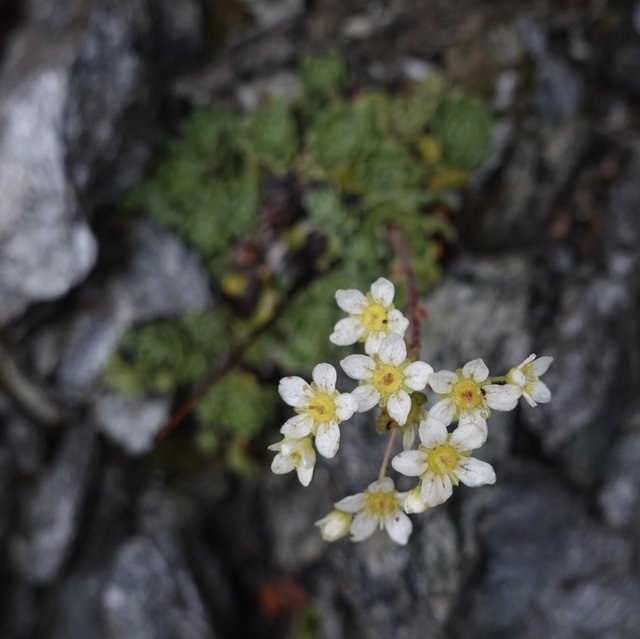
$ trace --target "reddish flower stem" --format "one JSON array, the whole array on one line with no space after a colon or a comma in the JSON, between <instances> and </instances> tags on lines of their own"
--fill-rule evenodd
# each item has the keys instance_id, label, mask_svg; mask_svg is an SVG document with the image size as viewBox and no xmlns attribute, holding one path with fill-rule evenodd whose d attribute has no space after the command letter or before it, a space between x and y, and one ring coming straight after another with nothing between
<instances>
[{"instance_id":1,"label":"reddish flower stem","mask_svg":"<svg viewBox=\"0 0 640 639\"><path fill-rule=\"evenodd\" d=\"M389 225L388 230L389 241L392 248L401 263L403 272L407 282L407 300L408 314L410 322L410 328L409 351L410 359L416 359L419 355L421 339L421 313L417 280L413 266L413 254L400 229L393 225Z\"/></svg>"},{"instance_id":2,"label":"reddish flower stem","mask_svg":"<svg viewBox=\"0 0 640 639\"><path fill-rule=\"evenodd\" d=\"M395 426L391 431L391 432L385 451L384 457L379 471L378 480L382 480L386 475L386 473L390 457L397 433L399 429Z\"/></svg>"}]
</instances>

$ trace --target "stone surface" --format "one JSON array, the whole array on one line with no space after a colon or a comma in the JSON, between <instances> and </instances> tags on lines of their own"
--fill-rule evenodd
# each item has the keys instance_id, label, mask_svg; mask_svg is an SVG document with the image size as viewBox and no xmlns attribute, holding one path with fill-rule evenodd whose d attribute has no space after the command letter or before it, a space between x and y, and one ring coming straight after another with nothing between
<instances>
[{"instance_id":1,"label":"stone surface","mask_svg":"<svg viewBox=\"0 0 640 639\"><path fill-rule=\"evenodd\" d=\"M99 430L133 456L148 452L153 446L155 436L169 416L171 402L169 398L136 398L117 393L106 393L96 399L93 405L93 417Z\"/></svg>"},{"instance_id":2,"label":"stone surface","mask_svg":"<svg viewBox=\"0 0 640 639\"><path fill-rule=\"evenodd\" d=\"M49 326L33 339L33 358L41 375L49 375L55 368L57 385L65 396L75 398L94 388L107 359L126 330L136 324L189 311L204 310L212 305L212 297L204 268L194 253L188 249L174 236L149 223L140 223L125 237L121 251L122 266L108 277L89 282L82 292L81 310L68 321L64 318L58 325Z\"/></svg>"},{"instance_id":3,"label":"stone surface","mask_svg":"<svg viewBox=\"0 0 640 639\"><path fill-rule=\"evenodd\" d=\"M32 301L52 300L62 295L84 278L95 261L97 248L95 240L85 221L80 217L73 192L66 178L64 165L65 147L60 133L69 80L68 71L63 64L42 60L39 66L27 70L7 68L0 75L0 189L0 297L3 301L0 310L0 322L5 323L19 315Z\"/></svg>"},{"instance_id":4,"label":"stone surface","mask_svg":"<svg viewBox=\"0 0 640 639\"><path fill-rule=\"evenodd\" d=\"M520 637L533 639L537 637L610 637L617 639L633 636L640 623L640 612L636 604L640 591L640 583L632 571L633 545L622 536L609 531L587 515L585 504L540 468L515 460L502 470L500 484L491 490L494 502L491 510L480 523L481 542L485 551L483 576L458 616L454 637L506 638Z\"/></svg>"},{"instance_id":5,"label":"stone surface","mask_svg":"<svg viewBox=\"0 0 640 639\"><path fill-rule=\"evenodd\" d=\"M83 280L96 261L97 245L84 217L95 207L115 200L139 177L150 155L150 143L156 140L160 98L174 70L202 53L204 32L200 4L195 0L175 4L142 0L107 2L97 0L86 4L33 2L31 17L10 42L0 74L0 259L0 323L5 323L21 314L33 302L58 299ZM155 47L141 48L140 41L156 41ZM174 54L167 57L164 44L174 47ZM75 27L79 22L85 26L82 31Z\"/></svg>"},{"instance_id":6,"label":"stone surface","mask_svg":"<svg viewBox=\"0 0 640 639\"><path fill-rule=\"evenodd\" d=\"M20 533L12 541L11 556L16 570L25 581L40 585L50 583L59 575L71 553L79 531L81 517L95 468L96 448L95 433L83 423L68 429L51 465L43 472L32 496L20 504Z\"/></svg>"},{"instance_id":7,"label":"stone surface","mask_svg":"<svg viewBox=\"0 0 640 639\"><path fill-rule=\"evenodd\" d=\"M102 610L106 635L113 639L129 639L133 637L141 639L211 639L215 636L202 600L184 558L180 543L169 534L152 537L134 537L122 545L114 560L110 577L102 595Z\"/></svg>"}]
</instances>

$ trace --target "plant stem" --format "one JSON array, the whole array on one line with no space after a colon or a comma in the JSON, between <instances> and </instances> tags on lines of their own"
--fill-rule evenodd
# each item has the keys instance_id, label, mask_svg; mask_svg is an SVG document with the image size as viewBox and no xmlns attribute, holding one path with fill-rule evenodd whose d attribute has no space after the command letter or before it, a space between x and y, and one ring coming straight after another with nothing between
<instances>
[{"instance_id":1,"label":"plant stem","mask_svg":"<svg viewBox=\"0 0 640 639\"><path fill-rule=\"evenodd\" d=\"M162 427L154 438L156 443L161 441L174 431L193 410L211 388L233 369L250 346L265 332L276 323L285 307L289 304L298 291L294 291L287 297L282 299L270 317L260 325L246 338L227 351L206 377L200 382L188 397L176 410Z\"/></svg>"},{"instance_id":2,"label":"plant stem","mask_svg":"<svg viewBox=\"0 0 640 639\"><path fill-rule=\"evenodd\" d=\"M400 260L407 283L407 302L410 325L409 353L411 359L417 359L419 355L421 338L421 313L417 280L413 266L413 254L403 235L401 230L395 226L389 224L388 229L389 241L392 248Z\"/></svg>"},{"instance_id":3,"label":"plant stem","mask_svg":"<svg viewBox=\"0 0 640 639\"><path fill-rule=\"evenodd\" d=\"M391 432L386 448L383 460L380 469L378 476L378 480L382 480L386 475L386 473L391 453L396 436L398 431L398 427L394 427Z\"/></svg>"}]
</instances>

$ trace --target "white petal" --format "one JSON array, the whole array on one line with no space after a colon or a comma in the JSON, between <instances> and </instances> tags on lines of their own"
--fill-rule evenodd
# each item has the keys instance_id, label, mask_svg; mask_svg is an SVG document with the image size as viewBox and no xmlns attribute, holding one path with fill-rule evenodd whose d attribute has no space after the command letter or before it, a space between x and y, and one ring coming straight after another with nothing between
<instances>
[{"instance_id":1,"label":"white petal","mask_svg":"<svg viewBox=\"0 0 640 639\"><path fill-rule=\"evenodd\" d=\"M393 302L395 291L394 285L388 280L382 277L381 277L373 283L370 288L371 294L375 302L386 308Z\"/></svg>"},{"instance_id":2,"label":"white petal","mask_svg":"<svg viewBox=\"0 0 640 639\"><path fill-rule=\"evenodd\" d=\"M407 450L411 449L415 441L416 437L416 429L414 425L404 427L403 438L403 450L407 451Z\"/></svg>"},{"instance_id":3,"label":"white petal","mask_svg":"<svg viewBox=\"0 0 640 639\"><path fill-rule=\"evenodd\" d=\"M478 358L465 364L462 370L464 377L472 379L477 382L482 382L488 377L489 371L483 360Z\"/></svg>"},{"instance_id":4,"label":"white petal","mask_svg":"<svg viewBox=\"0 0 640 639\"><path fill-rule=\"evenodd\" d=\"M532 399L532 398L527 391L523 390L523 396L527 402L531 407L535 407L537 406L537 402Z\"/></svg>"},{"instance_id":5,"label":"white petal","mask_svg":"<svg viewBox=\"0 0 640 639\"><path fill-rule=\"evenodd\" d=\"M466 485L472 487L495 483L496 479L495 471L491 465L485 462L479 460L472 457L460 459L459 465L455 472L456 476Z\"/></svg>"},{"instance_id":6,"label":"white petal","mask_svg":"<svg viewBox=\"0 0 640 639\"><path fill-rule=\"evenodd\" d=\"M425 389L430 377L433 373L433 368L427 363L421 361L417 361L412 363L404 369L404 384L413 390L419 391Z\"/></svg>"},{"instance_id":7,"label":"white petal","mask_svg":"<svg viewBox=\"0 0 640 639\"><path fill-rule=\"evenodd\" d=\"M365 412L377 405L380 400L381 395L373 386L369 384L358 386L351 394L356 400L358 405L357 412Z\"/></svg>"},{"instance_id":8,"label":"white petal","mask_svg":"<svg viewBox=\"0 0 640 639\"><path fill-rule=\"evenodd\" d=\"M450 442L453 447L460 451L464 452L476 449L482 446L486 441L488 433L486 420L475 412L470 411L466 411L460 415L460 421L458 426L451 435Z\"/></svg>"},{"instance_id":9,"label":"white petal","mask_svg":"<svg viewBox=\"0 0 640 639\"><path fill-rule=\"evenodd\" d=\"M399 310L395 309L388 313L387 320L388 318L387 328L389 332L404 336L406 331L409 326L409 321Z\"/></svg>"},{"instance_id":10,"label":"white petal","mask_svg":"<svg viewBox=\"0 0 640 639\"><path fill-rule=\"evenodd\" d=\"M546 372L553 361L554 358L550 356L543 356L534 361L533 366L533 371L535 376L538 377Z\"/></svg>"},{"instance_id":11,"label":"white petal","mask_svg":"<svg viewBox=\"0 0 640 639\"><path fill-rule=\"evenodd\" d=\"M316 455L312 445L311 444L311 438L306 438L302 440L303 444L300 448L301 461L301 465L306 468L313 468L316 462Z\"/></svg>"},{"instance_id":12,"label":"white petal","mask_svg":"<svg viewBox=\"0 0 640 639\"><path fill-rule=\"evenodd\" d=\"M436 393L443 394L450 393L453 389L453 385L459 381L456 373L447 370L443 370L432 374L429 380L429 385Z\"/></svg>"},{"instance_id":13,"label":"white petal","mask_svg":"<svg viewBox=\"0 0 640 639\"><path fill-rule=\"evenodd\" d=\"M538 381L533 384L529 392L531 397L535 402L540 403L547 403L551 401L551 393L549 389L544 382Z\"/></svg>"},{"instance_id":14,"label":"white petal","mask_svg":"<svg viewBox=\"0 0 640 639\"><path fill-rule=\"evenodd\" d=\"M522 389L518 386L514 384L505 384L503 385L492 384L482 387L486 402L490 408L500 411L509 411L514 409L517 404L518 400L522 394Z\"/></svg>"},{"instance_id":15,"label":"white petal","mask_svg":"<svg viewBox=\"0 0 640 639\"><path fill-rule=\"evenodd\" d=\"M351 540L355 542L360 542L370 537L374 532L378 524L378 519L377 517L366 512L360 512L355 516L350 528L351 536Z\"/></svg>"},{"instance_id":16,"label":"white petal","mask_svg":"<svg viewBox=\"0 0 640 639\"><path fill-rule=\"evenodd\" d=\"M380 331L371 332L366 339L364 349L366 354L370 356L378 354L380 346L382 342L387 335L387 333Z\"/></svg>"},{"instance_id":17,"label":"white petal","mask_svg":"<svg viewBox=\"0 0 640 639\"><path fill-rule=\"evenodd\" d=\"M446 475L436 475L432 473L428 473L423 480L421 488L421 497L430 507L435 506L445 502L452 495L452 484L450 478Z\"/></svg>"},{"instance_id":18,"label":"white petal","mask_svg":"<svg viewBox=\"0 0 640 639\"><path fill-rule=\"evenodd\" d=\"M336 369L331 365L327 363L320 363L313 368L312 375L313 380L320 391L324 393L333 393L336 384L337 374Z\"/></svg>"},{"instance_id":19,"label":"white petal","mask_svg":"<svg viewBox=\"0 0 640 639\"><path fill-rule=\"evenodd\" d=\"M341 346L347 346L356 343L364 333L365 329L363 325L358 319L352 318L345 318L338 321L334 327L334 329L329 338L332 343Z\"/></svg>"},{"instance_id":20,"label":"white petal","mask_svg":"<svg viewBox=\"0 0 640 639\"><path fill-rule=\"evenodd\" d=\"M340 421L345 421L351 418L358 408L358 403L355 397L350 393L342 393L335 399L336 415Z\"/></svg>"},{"instance_id":21,"label":"white petal","mask_svg":"<svg viewBox=\"0 0 640 639\"><path fill-rule=\"evenodd\" d=\"M428 417L420 423L419 432L419 436L422 444L428 449L434 448L439 445L444 443L447 439L448 433L446 426L442 421L435 419L430 420Z\"/></svg>"},{"instance_id":22,"label":"white petal","mask_svg":"<svg viewBox=\"0 0 640 639\"><path fill-rule=\"evenodd\" d=\"M336 422L332 420L330 421L319 425L315 437L315 444L316 448L321 455L326 458L333 458L338 451L340 439L340 430Z\"/></svg>"},{"instance_id":23,"label":"white petal","mask_svg":"<svg viewBox=\"0 0 640 639\"><path fill-rule=\"evenodd\" d=\"M313 466L307 468L303 466L299 466L296 470L297 470L297 475L300 482L305 487L309 485L312 479L314 469Z\"/></svg>"},{"instance_id":24,"label":"white petal","mask_svg":"<svg viewBox=\"0 0 640 639\"><path fill-rule=\"evenodd\" d=\"M512 369L507 376L507 380L523 388L526 384L526 377L523 372L519 369Z\"/></svg>"},{"instance_id":25,"label":"white petal","mask_svg":"<svg viewBox=\"0 0 640 639\"><path fill-rule=\"evenodd\" d=\"M406 544L413 529L412 523L408 516L403 512L399 510L392 513L389 513L385 516L384 525L391 539L397 543L402 545Z\"/></svg>"},{"instance_id":26,"label":"white petal","mask_svg":"<svg viewBox=\"0 0 640 639\"><path fill-rule=\"evenodd\" d=\"M456 408L449 397L438 402L428 411L427 420L429 422L437 421L447 426L452 422L456 414Z\"/></svg>"},{"instance_id":27,"label":"white petal","mask_svg":"<svg viewBox=\"0 0 640 639\"><path fill-rule=\"evenodd\" d=\"M410 450L401 453L392 458L391 463L392 467L398 472L409 477L419 476L425 473L427 469L427 460L426 456L422 451L414 450Z\"/></svg>"},{"instance_id":28,"label":"white petal","mask_svg":"<svg viewBox=\"0 0 640 639\"><path fill-rule=\"evenodd\" d=\"M349 515L339 511L334 510L323 518L314 523L315 525L320 527L321 533L324 540L332 542L347 534L349 530L351 522L351 518Z\"/></svg>"},{"instance_id":29,"label":"white petal","mask_svg":"<svg viewBox=\"0 0 640 639\"><path fill-rule=\"evenodd\" d=\"M421 494L420 485L417 488L407 492L405 495L404 504L403 506L405 511L410 514L424 512L430 506L422 499Z\"/></svg>"},{"instance_id":30,"label":"white petal","mask_svg":"<svg viewBox=\"0 0 640 639\"><path fill-rule=\"evenodd\" d=\"M287 420L283 425L280 430L281 433L288 437L297 438L301 438L310 434L314 425L314 421L308 414L304 413L303 414L297 415Z\"/></svg>"},{"instance_id":31,"label":"white petal","mask_svg":"<svg viewBox=\"0 0 640 639\"><path fill-rule=\"evenodd\" d=\"M365 380L371 378L373 370L375 369L375 362L369 357L365 355L350 355L341 360L340 364L345 373L350 377L357 380Z\"/></svg>"},{"instance_id":32,"label":"white petal","mask_svg":"<svg viewBox=\"0 0 640 639\"><path fill-rule=\"evenodd\" d=\"M368 304L368 301L364 294L358 290L354 289L339 289L335 295L338 306L345 312L359 315Z\"/></svg>"},{"instance_id":33,"label":"white petal","mask_svg":"<svg viewBox=\"0 0 640 639\"><path fill-rule=\"evenodd\" d=\"M359 493L354 495L348 496L340 500L334 504L335 508L345 512L352 513L357 512L362 509L364 502L366 497L364 493Z\"/></svg>"},{"instance_id":34,"label":"white petal","mask_svg":"<svg viewBox=\"0 0 640 639\"><path fill-rule=\"evenodd\" d=\"M272 461L271 468L272 472L276 474L285 474L293 470L295 466L291 458L288 456L278 453Z\"/></svg>"},{"instance_id":35,"label":"white petal","mask_svg":"<svg viewBox=\"0 0 640 639\"><path fill-rule=\"evenodd\" d=\"M303 378L296 376L289 376L281 379L279 384L278 391L283 400L289 405L293 407L305 407L312 396L312 390L309 384Z\"/></svg>"},{"instance_id":36,"label":"white petal","mask_svg":"<svg viewBox=\"0 0 640 639\"><path fill-rule=\"evenodd\" d=\"M400 390L388 397L387 406L387 411L390 417L394 419L401 427L406 423L411 407L411 400L409 395L405 390Z\"/></svg>"},{"instance_id":37,"label":"white petal","mask_svg":"<svg viewBox=\"0 0 640 639\"><path fill-rule=\"evenodd\" d=\"M536 356L534 352L533 354L531 354L517 367L520 368L521 368L527 364L535 360L536 358Z\"/></svg>"},{"instance_id":38,"label":"white petal","mask_svg":"<svg viewBox=\"0 0 640 639\"><path fill-rule=\"evenodd\" d=\"M391 333L382 341L378 353L380 361L386 364L398 365L405 361L407 353L405 340L401 336Z\"/></svg>"},{"instance_id":39,"label":"white petal","mask_svg":"<svg viewBox=\"0 0 640 639\"><path fill-rule=\"evenodd\" d=\"M370 492L389 492L394 490L394 484L393 480L389 477L384 477L383 479L374 481L375 482L370 483L367 489Z\"/></svg>"}]
</instances>

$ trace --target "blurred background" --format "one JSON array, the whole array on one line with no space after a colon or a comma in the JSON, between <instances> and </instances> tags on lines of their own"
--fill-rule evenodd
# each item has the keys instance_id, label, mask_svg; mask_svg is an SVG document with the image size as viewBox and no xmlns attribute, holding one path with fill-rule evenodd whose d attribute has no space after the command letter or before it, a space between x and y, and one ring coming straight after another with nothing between
<instances>
[{"instance_id":1,"label":"blurred background","mask_svg":"<svg viewBox=\"0 0 640 639\"><path fill-rule=\"evenodd\" d=\"M630 639L640 636L640 439L638 294L640 275L640 3L621 0L491 1L391 0L0 0L0 638L5 639L181 639L228 638ZM491 416L489 440L478 456L495 464L497 485L457 491L447 504L413 517L414 533L404 548L379 533L363 544L324 543L313 524L344 496L361 491L375 478L386 443L367 414L343 424L341 448L334 460L319 459L311 486L269 472L272 455L266 449L289 414L275 391L280 376L308 373L319 360L336 363L347 353L326 339L339 315L333 296L338 287L366 288L380 275L396 282L400 308L406 299L404 266L394 236L411 256L424 307L421 357L437 368L454 369L479 356L499 376L533 352L556 358L545 379L553 394L552 404Z\"/></svg>"}]
</instances>

